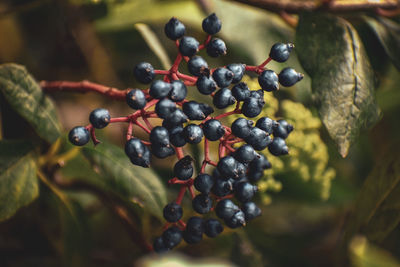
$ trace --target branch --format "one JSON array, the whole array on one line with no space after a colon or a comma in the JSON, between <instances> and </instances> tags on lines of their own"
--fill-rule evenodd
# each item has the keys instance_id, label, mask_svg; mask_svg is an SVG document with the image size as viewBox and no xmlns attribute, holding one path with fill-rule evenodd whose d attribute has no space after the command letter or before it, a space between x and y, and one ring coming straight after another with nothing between
<instances>
[{"instance_id":1,"label":"branch","mask_svg":"<svg viewBox=\"0 0 400 267\"><path fill-rule=\"evenodd\" d=\"M395 9L399 7L399 4L397 0L393 0L371 1L367 0L359 1L337 1L333 0L327 1L322 5L320 1L308 0L299 1L287 0L235 0L235 1L254 6L270 11L279 13L283 11L289 13L299 13L303 11L308 11L323 10L335 13L340 12L348 12L374 10L377 8L388 9Z\"/></svg>"}]
</instances>

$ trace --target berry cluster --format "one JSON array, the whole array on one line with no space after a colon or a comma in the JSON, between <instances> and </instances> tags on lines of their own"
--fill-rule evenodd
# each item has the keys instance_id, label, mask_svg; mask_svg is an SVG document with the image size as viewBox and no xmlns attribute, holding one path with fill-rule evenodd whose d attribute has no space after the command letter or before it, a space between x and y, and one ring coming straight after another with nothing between
<instances>
[{"instance_id":1,"label":"berry cluster","mask_svg":"<svg viewBox=\"0 0 400 267\"><path fill-rule=\"evenodd\" d=\"M234 228L244 226L246 222L260 215L262 211L251 201L257 190L257 186L252 185L262 177L265 169L271 168L271 164L264 155L256 153L267 148L275 156L289 154L285 141L294 127L284 120L275 121L267 117L260 117L255 123L247 118L254 118L260 114L264 105L264 93L279 90L279 84L290 87L302 79L303 75L290 68L283 69L278 76L274 71L264 68L271 60L282 62L287 60L294 45L290 44L277 43L270 50L269 59L257 66L250 66L243 64L230 64L224 67L210 68L204 58L195 54L203 48L211 58L227 54L227 49L223 40L211 37L221 30L221 22L214 13L203 20L202 28L209 35L201 45L195 38L185 35L185 25L176 18L172 18L165 26L165 35L175 42L179 52L173 65L169 70L156 70L150 63L144 62L138 64L134 69L134 74L138 81L145 84L151 83L147 90L133 89L126 92L126 102L135 112L125 117L112 118L106 109L97 109L91 112L89 119L91 124L85 127L74 127L69 134L69 140L74 144L80 146L85 145L91 138L95 144L99 143L95 135L95 129L105 128L109 123L128 122L127 139L125 151L133 164L144 167L150 167L152 155L158 158L165 158L176 154L178 159L173 168L174 177L167 182L171 184L177 184L181 186L177 199L165 206L163 213L166 223L162 236L156 238L153 244L154 251L159 252L167 251L178 245L182 239L191 244L201 241L204 233L209 237L215 237L223 231L223 224L215 218L206 219L196 216L190 217L186 223L182 220L183 212L181 204L185 192L189 190L194 211L201 215L214 211L227 227ZM187 144L198 144L204 140L204 160L196 176L192 157L184 154L183 147ZM186 99L188 90L187 86L196 86L198 91L202 94L211 96L214 108L208 104ZM260 90L253 91L248 88L247 84L241 81L246 70L258 74ZM133 136L134 125L148 133L150 138L146 141ZM237 118L229 127L222 123L220 119L235 114L242 114L246 117ZM211 159L210 142L218 141L218 162ZM236 107L232 110L215 116L210 116L218 109L224 109L236 103ZM178 67L184 60L191 75L180 73ZM150 118L162 118L162 126L152 126ZM211 175L206 172L207 165L213 168ZM163 79L156 79L156 75L163 75Z\"/></svg>"}]
</instances>

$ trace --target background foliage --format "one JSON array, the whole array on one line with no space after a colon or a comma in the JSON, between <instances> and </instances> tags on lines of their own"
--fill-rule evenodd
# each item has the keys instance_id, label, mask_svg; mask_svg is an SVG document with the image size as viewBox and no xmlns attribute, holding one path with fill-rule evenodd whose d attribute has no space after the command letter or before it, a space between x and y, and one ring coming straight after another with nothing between
<instances>
[{"instance_id":1,"label":"background foliage","mask_svg":"<svg viewBox=\"0 0 400 267\"><path fill-rule=\"evenodd\" d=\"M374 10L346 13L316 11L300 13L293 17L230 1L149 0L145 1L111 0L8 0L0 3L0 266L156 266L171 262L194 266L321 266L399 266L400 250L400 186L399 122L400 106L399 76L400 58L400 17L381 17ZM208 61L212 67L234 62L259 64L267 57L271 46L277 42L292 42L296 44L295 52L286 64L270 63L268 67L278 72L287 65L307 74L304 80L292 88L285 88L273 94L266 94L266 105L262 115L277 118L287 118L296 128L288 139L290 155L280 158L270 157L273 167L259 183L260 193L257 200L263 206L263 215L239 231L225 231L221 237L192 246L181 245L174 254L158 260L144 253L138 245L160 233L162 225L161 209L176 192L165 184L171 176L171 161L157 159L151 171L132 165L122 151L125 127L112 126L98 133L103 143L97 147L73 148L66 140L65 133L75 125L87 125L89 112L96 107L108 108L113 116L129 114L129 108L95 94L43 93L38 80L88 80L119 88L145 88L133 79L132 67L140 61L150 61L156 68L165 69L175 54L175 47L163 34L163 26L170 17L176 16L186 24L190 34L202 41L201 21L209 12L216 12L224 23L220 35L228 45L228 56ZM258 86L253 77L245 77L254 91ZM191 147L197 158L202 154L201 148ZM191 90L191 97L204 98Z\"/></svg>"}]
</instances>

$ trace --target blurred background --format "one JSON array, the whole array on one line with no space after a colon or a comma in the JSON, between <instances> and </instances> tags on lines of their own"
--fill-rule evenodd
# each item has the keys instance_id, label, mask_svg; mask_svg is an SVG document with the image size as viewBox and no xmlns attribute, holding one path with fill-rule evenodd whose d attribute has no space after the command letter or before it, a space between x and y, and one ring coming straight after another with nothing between
<instances>
[{"instance_id":1,"label":"blurred background","mask_svg":"<svg viewBox=\"0 0 400 267\"><path fill-rule=\"evenodd\" d=\"M288 141L290 155L280 158L268 156L273 166L259 183L260 192L256 198L264 213L241 230L227 230L215 240L207 238L197 245L182 244L172 253L160 258L145 254L131 238L114 214L95 193L87 190L63 190L75 212L66 211L47 186L40 185L40 197L19 211L11 218L0 223L0 266L168 266L242 266L399 266L400 250L400 202L397 185L400 176L398 155L400 128L399 118L400 110L399 72L391 62L377 36L357 14L344 14L345 18L351 22L362 39L372 66L377 84L376 99L382 112L381 120L369 130L361 131L346 158L342 158L334 142L321 122L313 102L311 80L307 75L301 83L268 95L264 116L285 118L296 127ZM163 29L166 22L174 15L186 25L187 34L203 41L206 37L201 28L201 21L214 11L222 21L222 31L217 35L227 43L228 55L216 59L207 57L209 65L215 67L232 63L259 64L267 58L271 46L277 42L295 42L297 16L275 13L235 1L205 0L145 0L1 0L0 5L0 64L14 62L25 66L37 81L48 80L90 81L122 89L147 87L136 82L133 76L133 66L142 61L150 62L156 69L166 69L176 56L176 46L164 34ZM64 133L75 126L88 124L88 115L94 108L103 107L109 109L113 117L124 116L132 112L126 104L91 93L87 94L57 92L48 95L53 99ZM92 182L105 174L93 168L88 161L78 154L55 172L55 176ZM29 127L0 97L2 133L5 139L29 138ZM133 199L129 199L136 226L150 242L156 235L160 235L163 223ZM113 125L97 133L99 138L119 147L124 147L126 125ZM171 161L167 160L156 160L154 168L163 185L172 177ZM267 66L277 72L288 65L305 74L295 51L284 64L272 63ZM168 186L166 199L173 200L177 193L176 188ZM65 152L71 149L64 136L60 142L60 151ZM252 89L259 89L253 75L245 78ZM374 189L390 187L385 194L374 197ZM190 200L185 199L184 203L187 219L191 210ZM189 90L189 96L208 101L193 90ZM201 148L189 147L192 153L201 155ZM395 31L398 35L396 41L400 50L400 31ZM369 223L365 225L362 220L366 215ZM148 175L143 171L143 180Z\"/></svg>"}]
</instances>

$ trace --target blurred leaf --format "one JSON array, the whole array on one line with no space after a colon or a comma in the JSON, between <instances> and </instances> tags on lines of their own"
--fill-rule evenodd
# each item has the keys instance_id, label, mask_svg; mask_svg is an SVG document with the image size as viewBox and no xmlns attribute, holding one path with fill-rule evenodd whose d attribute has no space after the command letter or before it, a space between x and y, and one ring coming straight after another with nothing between
<instances>
[{"instance_id":1,"label":"blurred leaf","mask_svg":"<svg viewBox=\"0 0 400 267\"><path fill-rule=\"evenodd\" d=\"M231 253L231 260L239 266L264 266L263 261L262 254L252 244L250 240L244 231L238 231L234 233L235 237L235 241L233 242L234 246Z\"/></svg>"},{"instance_id":2,"label":"blurred leaf","mask_svg":"<svg viewBox=\"0 0 400 267\"><path fill-rule=\"evenodd\" d=\"M15 214L18 209L29 204L38 196L39 192L38 183L36 175L37 166L32 153L32 145L26 141L8 141L2 140L0 143L0 221L6 220Z\"/></svg>"},{"instance_id":3,"label":"blurred leaf","mask_svg":"<svg viewBox=\"0 0 400 267\"><path fill-rule=\"evenodd\" d=\"M386 251L368 242L366 238L362 236L357 236L351 240L349 250L350 248L350 254L351 266L358 267L378 267L382 266L389 267L400 267L400 262L389 253Z\"/></svg>"},{"instance_id":4,"label":"blurred leaf","mask_svg":"<svg viewBox=\"0 0 400 267\"><path fill-rule=\"evenodd\" d=\"M396 68L400 70L400 25L388 19L382 17L374 18L369 17L365 17L366 22L372 29L375 33L379 39L387 54L389 56Z\"/></svg>"},{"instance_id":5,"label":"blurred leaf","mask_svg":"<svg viewBox=\"0 0 400 267\"><path fill-rule=\"evenodd\" d=\"M348 223L346 230L347 240L359 232L365 233L370 240L379 241L383 241L388 234L400 223L400 154L396 151L395 154L389 154L381 158L365 181L357 199L355 205L354 213Z\"/></svg>"},{"instance_id":6,"label":"blurred leaf","mask_svg":"<svg viewBox=\"0 0 400 267\"><path fill-rule=\"evenodd\" d=\"M166 253L162 255L155 255L145 256L135 263L135 266L148 267L162 267L166 266L187 267L231 267L236 266L231 263L215 258L202 258L200 259L190 258L184 255L175 253Z\"/></svg>"},{"instance_id":7,"label":"blurred leaf","mask_svg":"<svg viewBox=\"0 0 400 267\"><path fill-rule=\"evenodd\" d=\"M32 126L39 136L48 142L53 143L60 136L61 128L57 116L55 107L51 101L43 92L39 85L23 66L15 64L4 64L0 66L0 91L4 96L6 100L13 108L21 116Z\"/></svg>"},{"instance_id":8,"label":"blurred leaf","mask_svg":"<svg viewBox=\"0 0 400 267\"><path fill-rule=\"evenodd\" d=\"M135 28L139 31L146 43L154 53L159 59L162 64L163 68L167 70L171 67L171 63L167 53L163 46L160 42L158 38L148 25L141 23L135 23Z\"/></svg>"},{"instance_id":9,"label":"blurred leaf","mask_svg":"<svg viewBox=\"0 0 400 267\"><path fill-rule=\"evenodd\" d=\"M167 204L166 191L164 186L152 170L133 165L122 149L110 144L103 143L95 148L97 149L87 147L83 148L84 155L91 161L94 166L100 173L102 179L107 179L106 184L113 190L132 200L142 203L143 207L152 214L162 219L162 208Z\"/></svg>"},{"instance_id":10,"label":"blurred leaf","mask_svg":"<svg viewBox=\"0 0 400 267\"><path fill-rule=\"evenodd\" d=\"M348 154L350 145L355 141L361 130L370 127L379 120L380 114L374 95L374 75L362 44L355 30L348 22L341 18L325 14L302 14L300 18L296 35L297 48L300 60L304 68L312 78L312 85L314 96L318 106L320 116L330 135L336 143L343 158Z\"/></svg>"}]
</instances>

